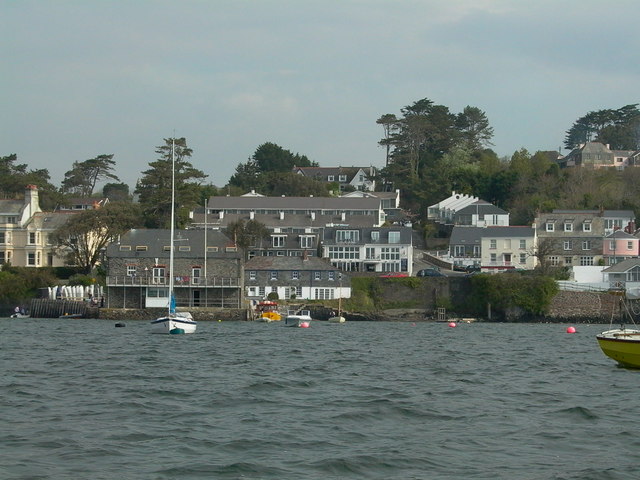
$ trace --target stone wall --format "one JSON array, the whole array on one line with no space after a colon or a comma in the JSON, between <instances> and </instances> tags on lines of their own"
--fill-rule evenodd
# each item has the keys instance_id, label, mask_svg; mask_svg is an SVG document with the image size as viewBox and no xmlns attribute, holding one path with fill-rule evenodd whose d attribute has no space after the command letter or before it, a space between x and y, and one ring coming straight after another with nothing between
<instances>
[{"instance_id":1,"label":"stone wall","mask_svg":"<svg viewBox=\"0 0 640 480\"><path fill-rule=\"evenodd\" d=\"M167 313L166 309L157 309L153 308L145 309L126 309L100 308L98 314L98 318L109 320L151 320L159 317ZM247 309L238 309L190 308L189 310L195 321L242 321L247 320Z\"/></svg>"}]
</instances>

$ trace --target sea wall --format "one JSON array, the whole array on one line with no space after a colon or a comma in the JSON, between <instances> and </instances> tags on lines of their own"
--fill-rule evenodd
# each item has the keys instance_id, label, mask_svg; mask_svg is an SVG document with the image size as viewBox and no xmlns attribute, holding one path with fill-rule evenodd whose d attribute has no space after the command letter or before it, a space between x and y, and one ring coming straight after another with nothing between
<instances>
[{"instance_id":1,"label":"sea wall","mask_svg":"<svg viewBox=\"0 0 640 480\"><path fill-rule=\"evenodd\" d=\"M147 309L128 309L100 308L98 318L110 320L151 320L166 314L168 310L151 308ZM195 321L240 321L247 320L247 311L243 309L188 308Z\"/></svg>"}]
</instances>

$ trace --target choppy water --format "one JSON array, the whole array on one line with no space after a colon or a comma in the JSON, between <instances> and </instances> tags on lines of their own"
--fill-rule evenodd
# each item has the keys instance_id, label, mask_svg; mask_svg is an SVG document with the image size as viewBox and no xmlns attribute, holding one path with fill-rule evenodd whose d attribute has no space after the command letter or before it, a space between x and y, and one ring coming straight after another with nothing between
<instances>
[{"instance_id":1,"label":"choppy water","mask_svg":"<svg viewBox=\"0 0 640 480\"><path fill-rule=\"evenodd\" d=\"M107 320L1 320L0 479L543 479L640 479L640 421L638 413L640 372L619 368L601 353L594 336L604 326L580 325L576 335L565 334L565 325L463 324L454 329L442 324L380 323L314 324L308 329L290 329L277 324L247 323L200 323L196 335L178 336L150 335L146 322L129 321L124 329Z\"/></svg>"}]
</instances>

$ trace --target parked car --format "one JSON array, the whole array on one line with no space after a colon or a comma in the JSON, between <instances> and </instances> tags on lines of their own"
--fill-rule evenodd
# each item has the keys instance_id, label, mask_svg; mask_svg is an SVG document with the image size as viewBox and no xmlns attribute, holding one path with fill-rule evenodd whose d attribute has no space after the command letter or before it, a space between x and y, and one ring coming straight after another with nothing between
<instances>
[{"instance_id":1,"label":"parked car","mask_svg":"<svg viewBox=\"0 0 640 480\"><path fill-rule=\"evenodd\" d=\"M438 270L434 268L428 268L426 269L422 269L417 272L416 276L419 277L442 277L446 276Z\"/></svg>"}]
</instances>

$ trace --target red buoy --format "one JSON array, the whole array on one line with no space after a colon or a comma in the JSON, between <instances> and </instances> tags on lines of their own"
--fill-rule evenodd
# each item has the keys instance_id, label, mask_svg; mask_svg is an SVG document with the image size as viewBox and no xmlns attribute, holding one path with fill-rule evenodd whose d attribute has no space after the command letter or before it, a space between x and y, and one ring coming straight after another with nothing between
<instances>
[{"instance_id":1,"label":"red buoy","mask_svg":"<svg viewBox=\"0 0 640 480\"><path fill-rule=\"evenodd\" d=\"M572 326L571 326L566 329L566 333L567 333L571 334L576 333L576 328Z\"/></svg>"},{"instance_id":2,"label":"red buoy","mask_svg":"<svg viewBox=\"0 0 640 480\"><path fill-rule=\"evenodd\" d=\"M449 327L454 328L456 327L456 323L454 322L450 322L448 325Z\"/></svg>"}]
</instances>

